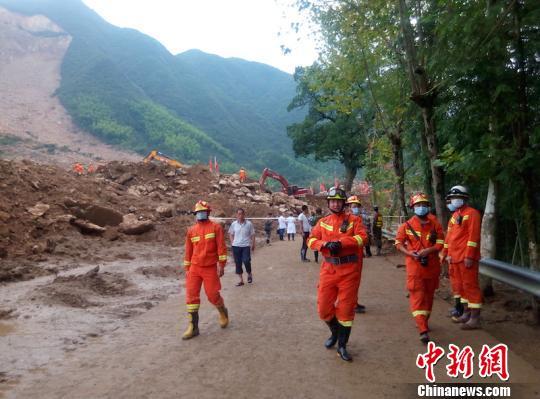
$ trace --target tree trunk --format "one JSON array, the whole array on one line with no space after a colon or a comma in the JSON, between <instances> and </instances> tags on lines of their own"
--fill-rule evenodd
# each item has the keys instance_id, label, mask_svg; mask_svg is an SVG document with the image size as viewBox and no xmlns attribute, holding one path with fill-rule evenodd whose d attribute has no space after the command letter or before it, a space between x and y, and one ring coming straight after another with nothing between
<instances>
[{"instance_id":1,"label":"tree trunk","mask_svg":"<svg viewBox=\"0 0 540 399\"><path fill-rule=\"evenodd\" d=\"M405 189L404 184L405 178L405 174L403 156L402 140L401 133L402 133L401 120L397 125L395 131L390 132L388 136L391 142L393 155L393 166L396 177L395 191L397 194L398 207L401 216L407 216L407 212L405 196Z\"/></svg>"},{"instance_id":2,"label":"tree trunk","mask_svg":"<svg viewBox=\"0 0 540 399\"><path fill-rule=\"evenodd\" d=\"M346 163L344 164L345 168L345 178L344 187L345 191L349 193L351 190L354 179L356 177L357 171L357 167L355 166L351 166Z\"/></svg>"},{"instance_id":3,"label":"tree trunk","mask_svg":"<svg viewBox=\"0 0 540 399\"><path fill-rule=\"evenodd\" d=\"M408 13L406 7L405 0L399 0L399 4L400 24L403 37L404 49L406 55L407 69L412 89L411 100L417 104L421 109L424 125L424 130L423 134L426 140L432 178L433 194L436 212L442 223L446 226L447 220L447 215L445 211L444 172L442 168L437 165L438 155L438 150L436 132L436 127L434 117L434 106L437 95L437 91L429 80L426 72L424 68L418 61L413 32Z\"/></svg>"},{"instance_id":4,"label":"tree trunk","mask_svg":"<svg viewBox=\"0 0 540 399\"><path fill-rule=\"evenodd\" d=\"M496 205L498 190L498 186L494 181L490 179L489 182L488 192L485 207L485 211L482 219L481 234L481 258L490 258L494 259L496 256ZM480 285L485 296L491 296L494 294L491 278L480 276Z\"/></svg>"}]
</instances>

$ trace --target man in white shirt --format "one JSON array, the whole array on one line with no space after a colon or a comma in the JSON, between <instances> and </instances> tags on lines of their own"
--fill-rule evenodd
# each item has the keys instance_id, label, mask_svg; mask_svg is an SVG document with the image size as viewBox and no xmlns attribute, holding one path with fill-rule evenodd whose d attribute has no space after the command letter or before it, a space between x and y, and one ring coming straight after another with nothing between
<instances>
[{"instance_id":1,"label":"man in white shirt","mask_svg":"<svg viewBox=\"0 0 540 399\"><path fill-rule=\"evenodd\" d=\"M312 227L310 223L308 218L309 214L308 207L307 205L302 205L302 213L298 216L299 226L299 230L302 237L302 245L300 253L302 262L311 262L307 257L307 251L308 247L307 244L307 240L310 234Z\"/></svg>"},{"instance_id":2,"label":"man in white shirt","mask_svg":"<svg viewBox=\"0 0 540 399\"><path fill-rule=\"evenodd\" d=\"M251 252L255 250L255 231L253 225L250 221L245 219L245 213L244 209L240 208L237 211L237 220L232 223L228 231L229 232L236 268L236 273L239 277L239 281L236 286L244 286L242 264L244 264L246 271L248 275L247 282L252 284L251 257Z\"/></svg>"},{"instance_id":3,"label":"man in white shirt","mask_svg":"<svg viewBox=\"0 0 540 399\"><path fill-rule=\"evenodd\" d=\"M286 219L283 214L280 214L279 218L278 216L278 233L281 241L285 240L284 239L284 235L287 227Z\"/></svg>"}]
</instances>

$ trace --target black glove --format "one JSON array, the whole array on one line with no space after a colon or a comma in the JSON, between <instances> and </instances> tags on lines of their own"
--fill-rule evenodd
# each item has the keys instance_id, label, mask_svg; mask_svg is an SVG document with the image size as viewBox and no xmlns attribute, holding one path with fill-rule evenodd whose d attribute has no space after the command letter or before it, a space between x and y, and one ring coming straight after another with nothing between
<instances>
[{"instance_id":1,"label":"black glove","mask_svg":"<svg viewBox=\"0 0 540 399\"><path fill-rule=\"evenodd\" d=\"M331 254L331 255L335 256L338 255L338 254L341 249L341 242L339 241L331 241L327 243L326 243L325 247L329 249Z\"/></svg>"}]
</instances>

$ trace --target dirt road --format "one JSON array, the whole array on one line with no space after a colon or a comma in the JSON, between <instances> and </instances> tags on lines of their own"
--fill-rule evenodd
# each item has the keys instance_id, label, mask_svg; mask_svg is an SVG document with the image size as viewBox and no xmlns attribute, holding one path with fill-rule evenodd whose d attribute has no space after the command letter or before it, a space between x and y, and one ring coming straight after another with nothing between
<instances>
[{"instance_id":1,"label":"dirt road","mask_svg":"<svg viewBox=\"0 0 540 399\"><path fill-rule=\"evenodd\" d=\"M400 257L374 257L366 260L361 288L361 302L367 306L367 313L356 318L349 346L355 361L351 364L341 361L333 350L326 350L322 344L328 334L326 327L317 317L316 306L317 263L299 263L298 242L275 242L270 246L258 249L254 257L254 284L237 287L231 263L223 280L223 295L230 312L231 324L226 330L219 329L216 310L204 300L201 309L200 336L190 341L182 341L181 337L185 324L182 287L165 301L110 333L90 339L86 345L25 375L5 392L7 398L295 398L389 398L404 397L416 393L416 383L424 382L424 371L415 367L415 358L426 349L420 344L409 313L404 288L404 270L395 266ZM482 344L493 345L499 341L485 331L462 332L446 318L448 304L437 298L432 323L432 335L443 348L453 343L461 347L469 343L478 355ZM538 370L510 348L509 366L514 397L532 398L539 395ZM446 362L440 361L436 368L437 382L450 381L443 376ZM2 340L11 334L24 334L24 328L0 334ZM480 380L476 374L469 382L499 382L498 378ZM6 367L0 358L0 371Z\"/></svg>"}]
</instances>

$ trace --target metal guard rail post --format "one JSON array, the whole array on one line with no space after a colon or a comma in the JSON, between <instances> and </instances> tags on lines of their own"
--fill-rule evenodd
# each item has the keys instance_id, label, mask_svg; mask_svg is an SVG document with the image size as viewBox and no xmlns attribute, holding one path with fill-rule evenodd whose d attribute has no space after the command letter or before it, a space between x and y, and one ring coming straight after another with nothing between
<instances>
[{"instance_id":1,"label":"metal guard rail post","mask_svg":"<svg viewBox=\"0 0 540 399\"><path fill-rule=\"evenodd\" d=\"M498 260L487 258L483 258L480 260L479 271L480 273L485 276L496 280L516 288L540 298L540 272L535 271L522 267L503 262ZM395 239L395 233L389 230L383 229L383 235L389 239Z\"/></svg>"}]
</instances>

